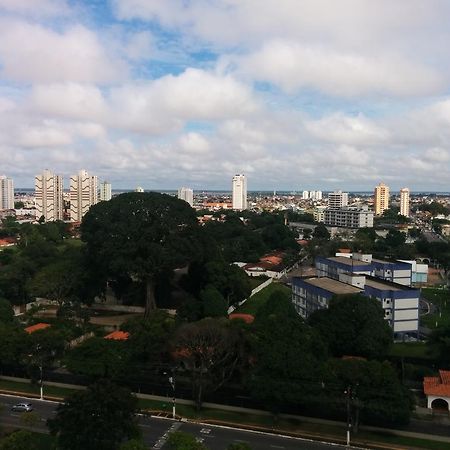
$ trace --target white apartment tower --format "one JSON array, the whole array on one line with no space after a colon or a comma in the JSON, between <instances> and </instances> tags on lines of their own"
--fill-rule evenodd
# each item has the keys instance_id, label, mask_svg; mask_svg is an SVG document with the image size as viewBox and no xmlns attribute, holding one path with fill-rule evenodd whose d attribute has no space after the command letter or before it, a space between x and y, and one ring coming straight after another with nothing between
<instances>
[{"instance_id":1,"label":"white apartment tower","mask_svg":"<svg viewBox=\"0 0 450 450\"><path fill-rule=\"evenodd\" d=\"M382 215L389 207L390 191L388 186L383 183L381 183L375 187L374 196L374 207L375 215Z\"/></svg>"},{"instance_id":2,"label":"white apartment tower","mask_svg":"<svg viewBox=\"0 0 450 450\"><path fill-rule=\"evenodd\" d=\"M410 217L410 192L409 188L402 188L400 191L400 214L406 217Z\"/></svg>"},{"instance_id":3,"label":"white apartment tower","mask_svg":"<svg viewBox=\"0 0 450 450\"><path fill-rule=\"evenodd\" d=\"M232 208L235 210L243 210L247 209L247 181L245 175L241 174L238 174L233 177L232 182Z\"/></svg>"},{"instance_id":4,"label":"white apartment tower","mask_svg":"<svg viewBox=\"0 0 450 450\"><path fill-rule=\"evenodd\" d=\"M186 201L192 208L193 204L193 190L189 188L185 187L182 187L178 189L178 199L179 199Z\"/></svg>"},{"instance_id":5,"label":"white apartment tower","mask_svg":"<svg viewBox=\"0 0 450 450\"><path fill-rule=\"evenodd\" d=\"M99 199L101 201L107 201L111 200L112 196L112 188L111 184L107 181L100 182Z\"/></svg>"},{"instance_id":6,"label":"white apartment tower","mask_svg":"<svg viewBox=\"0 0 450 450\"><path fill-rule=\"evenodd\" d=\"M7 210L14 209L14 187L12 179L5 176L0 176L0 210Z\"/></svg>"},{"instance_id":7,"label":"white apartment tower","mask_svg":"<svg viewBox=\"0 0 450 450\"><path fill-rule=\"evenodd\" d=\"M76 175L72 175L70 181L70 215L71 221L77 222L81 222L82 218L92 205L98 204L98 181L97 176L90 176L87 171L82 170Z\"/></svg>"},{"instance_id":8,"label":"white apartment tower","mask_svg":"<svg viewBox=\"0 0 450 450\"><path fill-rule=\"evenodd\" d=\"M61 175L56 175L48 170L44 170L43 173L35 176L35 191L36 213L36 219L43 217L45 221L58 221L64 219L63 212L63 180Z\"/></svg>"},{"instance_id":9,"label":"white apartment tower","mask_svg":"<svg viewBox=\"0 0 450 450\"><path fill-rule=\"evenodd\" d=\"M348 193L347 193L340 190L328 194L328 207L331 209L338 209L344 207L348 205Z\"/></svg>"}]
</instances>

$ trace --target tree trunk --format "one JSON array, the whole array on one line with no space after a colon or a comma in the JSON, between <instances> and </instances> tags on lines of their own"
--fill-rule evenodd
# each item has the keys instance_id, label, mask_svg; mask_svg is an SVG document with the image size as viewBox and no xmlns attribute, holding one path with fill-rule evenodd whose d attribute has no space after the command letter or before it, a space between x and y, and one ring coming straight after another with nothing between
<instances>
[{"instance_id":1,"label":"tree trunk","mask_svg":"<svg viewBox=\"0 0 450 450\"><path fill-rule=\"evenodd\" d=\"M146 280L146 298L145 313L145 317L149 317L150 315L156 308L155 294L154 292L155 290L153 278L149 277Z\"/></svg>"}]
</instances>

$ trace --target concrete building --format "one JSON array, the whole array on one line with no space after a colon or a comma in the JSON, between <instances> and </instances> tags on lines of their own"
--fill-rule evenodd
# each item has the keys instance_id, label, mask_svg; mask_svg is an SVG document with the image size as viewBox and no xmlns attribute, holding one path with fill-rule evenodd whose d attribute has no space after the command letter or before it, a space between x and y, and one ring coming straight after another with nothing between
<instances>
[{"instance_id":1,"label":"concrete building","mask_svg":"<svg viewBox=\"0 0 450 450\"><path fill-rule=\"evenodd\" d=\"M337 256L328 258L316 257L316 269L318 277L328 277L339 281L341 273L361 274L369 276L373 276L381 280L392 282L406 286L412 286L412 266L409 262L399 261L388 261L372 258L371 254L355 254L347 256Z\"/></svg>"},{"instance_id":2,"label":"concrete building","mask_svg":"<svg viewBox=\"0 0 450 450\"><path fill-rule=\"evenodd\" d=\"M434 410L439 413L450 413L450 371L443 370L439 370L439 376L424 377L423 385L423 389L427 399L427 408Z\"/></svg>"},{"instance_id":3,"label":"concrete building","mask_svg":"<svg viewBox=\"0 0 450 450\"><path fill-rule=\"evenodd\" d=\"M104 181L100 183L99 196L99 200L102 201L107 201L111 200L112 196L112 188L111 184L107 181Z\"/></svg>"},{"instance_id":4,"label":"concrete building","mask_svg":"<svg viewBox=\"0 0 450 450\"><path fill-rule=\"evenodd\" d=\"M348 205L348 193L347 193L340 190L328 194L328 207L331 209L338 209L344 207Z\"/></svg>"},{"instance_id":5,"label":"concrete building","mask_svg":"<svg viewBox=\"0 0 450 450\"><path fill-rule=\"evenodd\" d=\"M236 174L232 179L232 209L241 211L247 209L247 183L246 176L242 174Z\"/></svg>"},{"instance_id":6,"label":"concrete building","mask_svg":"<svg viewBox=\"0 0 450 450\"><path fill-rule=\"evenodd\" d=\"M14 209L14 186L13 181L11 178L4 176L0 176L0 210L10 210Z\"/></svg>"},{"instance_id":7,"label":"concrete building","mask_svg":"<svg viewBox=\"0 0 450 450\"><path fill-rule=\"evenodd\" d=\"M373 222L374 216L373 211L369 210L367 206L359 207L350 207L342 207L338 209L327 209L324 213L324 223L329 226L343 227L348 228L358 228L373 227Z\"/></svg>"},{"instance_id":8,"label":"concrete building","mask_svg":"<svg viewBox=\"0 0 450 450\"><path fill-rule=\"evenodd\" d=\"M61 175L57 175L48 170L44 170L43 173L35 176L35 193L36 215L36 219L39 220L42 216L45 221L55 221L64 220L63 184L63 179Z\"/></svg>"},{"instance_id":9,"label":"concrete building","mask_svg":"<svg viewBox=\"0 0 450 450\"><path fill-rule=\"evenodd\" d=\"M410 192L409 188L402 188L400 191L400 214L406 217L410 217Z\"/></svg>"},{"instance_id":10,"label":"concrete building","mask_svg":"<svg viewBox=\"0 0 450 450\"><path fill-rule=\"evenodd\" d=\"M330 300L333 296L359 294L378 299L384 311L384 316L394 331L394 336L398 338L405 334L417 334L419 324L419 303L420 291L409 287L365 275L342 273L339 280L324 277L300 278L295 276L292 280L292 301L298 313L305 319L309 317L311 313L319 309L327 308Z\"/></svg>"},{"instance_id":11,"label":"concrete building","mask_svg":"<svg viewBox=\"0 0 450 450\"><path fill-rule=\"evenodd\" d=\"M135 188L135 192L142 193L144 193L144 189L141 187L139 186Z\"/></svg>"},{"instance_id":12,"label":"concrete building","mask_svg":"<svg viewBox=\"0 0 450 450\"><path fill-rule=\"evenodd\" d=\"M76 175L71 176L70 183L70 219L75 222L80 222L91 206L95 205L98 201L98 181L97 176L90 176L87 171L82 170Z\"/></svg>"},{"instance_id":13,"label":"concrete building","mask_svg":"<svg viewBox=\"0 0 450 450\"><path fill-rule=\"evenodd\" d=\"M303 191L302 194L302 199L304 200L308 200L309 198L309 191Z\"/></svg>"},{"instance_id":14,"label":"concrete building","mask_svg":"<svg viewBox=\"0 0 450 450\"><path fill-rule=\"evenodd\" d=\"M178 189L178 199L179 199L186 201L192 208L194 199L193 194L193 190L189 188L185 187L182 187Z\"/></svg>"},{"instance_id":15,"label":"concrete building","mask_svg":"<svg viewBox=\"0 0 450 450\"><path fill-rule=\"evenodd\" d=\"M375 187L374 194L374 207L375 215L382 215L385 210L389 208L390 191L388 186L383 183L381 183Z\"/></svg>"},{"instance_id":16,"label":"concrete building","mask_svg":"<svg viewBox=\"0 0 450 450\"><path fill-rule=\"evenodd\" d=\"M322 196L322 191L309 191L308 196L309 194L309 199L314 201L318 201L322 200L323 194Z\"/></svg>"}]
</instances>

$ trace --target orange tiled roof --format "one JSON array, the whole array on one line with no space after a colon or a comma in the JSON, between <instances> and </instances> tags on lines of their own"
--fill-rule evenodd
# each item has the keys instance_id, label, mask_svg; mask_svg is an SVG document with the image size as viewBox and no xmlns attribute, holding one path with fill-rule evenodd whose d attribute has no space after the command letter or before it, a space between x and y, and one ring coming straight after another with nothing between
<instances>
[{"instance_id":1,"label":"orange tiled roof","mask_svg":"<svg viewBox=\"0 0 450 450\"><path fill-rule=\"evenodd\" d=\"M104 337L105 339L120 340L128 340L130 333L118 330L109 334Z\"/></svg>"},{"instance_id":2,"label":"orange tiled roof","mask_svg":"<svg viewBox=\"0 0 450 450\"><path fill-rule=\"evenodd\" d=\"M229 315L229 318L230 320L235 319L239 319L243 320L248 324L253 323L254 319L254 316L250 314L237 313L233 313Z\"/></svg>"},{"instance_id":3,"label":"orange tiled roof","mask_svg":"<svg viewBox=\"0 0 450 450\"><path fill-rule=\"evenodd\" d=\"M38 323L36 324L25 328L25 331L30 334L36 331L45 329L51 326L50 324L44 323Z\"/></svg>"},{"instance_id":4,"label":"orange tiled roof","mask_svg":"<svg viewBox=\"0 0 450 450\"><path fill-rule=\"evenodd\" d=\"M427 395L433 395L437 396L450 397L450 371L439 370L439 377L424 377L423 385L424 393Z\"/></svg>"}]
</instances>

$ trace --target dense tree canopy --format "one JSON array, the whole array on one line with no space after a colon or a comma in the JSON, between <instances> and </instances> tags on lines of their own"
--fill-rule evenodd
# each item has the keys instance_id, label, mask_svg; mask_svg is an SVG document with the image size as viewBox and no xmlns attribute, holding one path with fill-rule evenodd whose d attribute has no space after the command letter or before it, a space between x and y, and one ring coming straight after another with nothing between
<instances>
[{"instance_id":1,"label":"dense tree canopy","mask_svg":"<svg viewBox=\"0 0 450 450\"><path fill-rule=\"evenodd\" d=\"M57 436L57 445L60 450L116 450L123 440L135 437L138 433L135 415L137 407L137 400L128 390L112 383L107 380L100 380L85 391L76 392L66 399L65 403L59 404L55 418L48 419L48 425L52 434Z\"/></svg>"},{"instance_id":2,"label":"dense tree canopy","mask_svg":"<svg viewBox=\"0 0 450 450\"><path fill-rule=\"evenodd\" d=\"M384 311L378 300L358 294L337 296L331 299L328 309L319 310L311 315L309 322L313 327L317 329L327 343L331 353L336 356L359 356L371 358L384 358L392 342L392 330L384 318Z\"/></svg>"},{"instance_id":3,"label":"dense tree canopy","mask_svg":"<svg viewBox=\"0 0 450 450\"><path fill-rule=\"evenodd\" d=\"M191 238L193 231L197 226L197 220L194 212L188 203L167 195L156 193L126 193L118 196L107 202L102 202L92 207L83 219L81 230L83 239L87 244L88 253L97 266L98 274L106 280L121 276L125 273L134 279L144 281L146 285L146 313L156 308L154 292L156 276L163 271L184 265L192 258L194 242Z\"/></svg>"}]
</instances>

